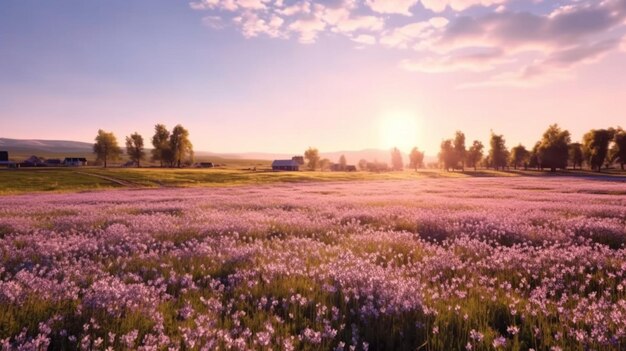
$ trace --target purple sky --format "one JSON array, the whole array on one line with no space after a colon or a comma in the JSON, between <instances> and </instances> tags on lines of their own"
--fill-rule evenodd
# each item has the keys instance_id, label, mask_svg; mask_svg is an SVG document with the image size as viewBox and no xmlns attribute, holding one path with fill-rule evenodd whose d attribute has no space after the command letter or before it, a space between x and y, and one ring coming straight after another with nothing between
<instances>
[{"instance_id":1,"label":"purple sky","mask_svg":"<svg viewBox=\"0 0 626 351\"><path fill-rule=\"evenodd\" d=\"M487 143L490 130L504 134L509 147L521 142L531 147L551 122L569 129L577 141L586 130L626 124L626 0L585 1L581 0L336 0L314 1L268 0L71 0L4 0L0 4L0 137L92 141L98 128L113 131L120 140L136 130L149 139L155 122L173 126L179 122L189 129L196 150L223 152L258 151L296 153L311 145L326 151L418 146L432 156L437 153L439 142L459 129L465 132L469 142L475 138Z\"/></svg>"}]
</instances>

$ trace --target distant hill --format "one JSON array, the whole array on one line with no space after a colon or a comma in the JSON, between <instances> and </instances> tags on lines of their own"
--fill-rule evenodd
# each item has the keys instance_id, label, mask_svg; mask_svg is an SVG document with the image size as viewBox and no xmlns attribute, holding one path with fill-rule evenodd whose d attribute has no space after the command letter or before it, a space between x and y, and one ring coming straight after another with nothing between
<instances>
[{"instance_id":1,"label":"distant hill","mask_svg":"<svg viewBox=\"0 0 626 351\"><path fill-rule=\"evenodd\" d=\"M11 158L23 158L32 155L47 157L59 157L70 156L74 157L78 155L84 156L89 158L93 157L93 144L84 142L61 140L32 140L20 139L0 138L0 150L9 151ZM299 155L303 155L303 152L298 154L254 152L230 153L219 153L203 151L195 151L196 160L203 161L212 161L223 162L226 160L262 160L289 159L293 156ZM364 159L370 161L375 161L390 163L390 150L372 149L363 149L365 150L351 151L320 152L321 158L327 158L333 162L338 162L341 155L345 155L349 164L357 164L359 160ZM406 163L408 163L408 155L403 153L404 158ZM426 157L426 162L430 161L430 157Z\"/></svg>"},{"instance_id":2,"label":"distant hill","mask_svg":"<svg viewBox=\"0 0 626 351\"><path fill-rule=\"evenodd\" d=\"M84 142L57 140L26 140L18 139L0 138L0 149L16 153L31 153L35 154L40 153L92 153L93 144Z\"/></svg>"}]
</instances>

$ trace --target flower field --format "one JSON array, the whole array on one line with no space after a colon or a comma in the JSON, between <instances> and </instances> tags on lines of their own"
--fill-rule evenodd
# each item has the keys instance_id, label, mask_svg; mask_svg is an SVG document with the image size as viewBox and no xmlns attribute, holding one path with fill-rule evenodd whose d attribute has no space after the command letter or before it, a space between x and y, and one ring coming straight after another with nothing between
<instances>
[{"instance_id":1,"label":"flower field","mask_svg":"<svg viewBox=\"0 0 626 351\"><path fill-rule=\"evenodd\" d=\"M114 190L87 193L7 196L0 198L0 343L2 349L163 350L626 350L626 182L522 176L514 178L428 179L409 181L349 182L229 187L205 189Z\"/></svg>"}]
</instances>

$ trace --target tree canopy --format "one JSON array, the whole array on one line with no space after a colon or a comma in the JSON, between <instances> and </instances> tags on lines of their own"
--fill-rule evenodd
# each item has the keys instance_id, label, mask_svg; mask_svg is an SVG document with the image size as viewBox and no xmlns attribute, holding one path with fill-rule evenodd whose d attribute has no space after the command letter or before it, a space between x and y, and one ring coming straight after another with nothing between
<instances>
[{"instance_id":1,"label":"tree canopy","mask_svg":"<svg viewBox=\"0 0 626 351\"><path fill-rule=\"evenodd\" d=\"M136 132L126 137L126 152L130 159L135 163L136 163L137 167L140 167L140 162L145 158L144 143L143 137Z\"/></svg>"},{"instance_id":2,"label":"tree canopy","mask_svg":"<svg viewBox=\"0 0 626 351\"><path fill-rule=\"evenodd\" d=\"M392 169L395 171L399 171L403 170L404 166L404 161L403 163L402 155L399 149L394 147L391 152L391 159Z\"/></svg>"},{"instance_id":3,"label":"tree canopy","mask_svg":"<svg viewBox=\"0 0 626 351\"><path fill-rule=\"evenodd\" d=\"M569 161L572 165L575 170L577 165L581 169L584 160L584 157L581 143L571 143L569 146L569 150L568 155Z\"/></svg>"},{"instance_id":4,"label":"tree canopy","mask_svg":"<svg viewBox=\"0 0 626 351\"><path fill-rule=\"evenodd\" d=\"M317 170L320 159L319 153L318 149L310 147L304 152L304 157L307 161L307 168L310 170L314 170L312 171Z\"/></svg>"},{"instance_id":5,"label":"tree canopy","mask_svg":"<svg viewBox=\"0 0 626 351\"><path fill-rule=\"evenodd\" d=\"M569 145L571 141L570 134L567 130L563 130L556 124L552 124L543 135L537 150L537 154L538 160L542 167L546 167L554 171L558 168L563 169L567 168L568 161Z\"/></svg>"},{"instance_id":6,"label":"tree canopy","mask_svg":"<svg viewBox=\"0 0 626 351\"><path fill-rule=\"evenodd\" d=\"M417 171L418 168L423 168L424 152L420 152L418 148L414 147L411 151L409 156L410 162L410 167L415 169Z\"/></svg>"},{"instance_id":7,"label":"tree canopy","mask_svg":"<svg viewBox=\"0 0 626 351\"><path fill-rule=\"evenodd\" d=\"M474 140L467 153L467 165L473 167L475 171L483 156L484 145L480 141L476 140Z\"/></svg>"},{"instance_id":8,"label":"tree canopy","mask_svg":"<svg viewBox=\"0 0 626 351\"><path fill-rule=\"evenodd\" d=\"M97 157L97 161L103 162L105 169L109 160L118 160L122 152L122 151L118 144L117 140L115 136L112 132L107 132L101 129L100 129L95 139L95 143L93 147L93 150Z\"/></svg>"},{"instance_id":9,"label":"tree canopy","mask_svg":"<svg viewBox=\"0 0 626 351\"><path fill-rule=\"evenodd\" d=\"M498 135L492 132L491 134L490 143L489 160L492 166L496 169L502 168L503 170L506 165L508 157L508 151L505 144L505 140L503 135Z\"/></svg>"},{"instance_id":10,"label":"tree canopy","mask_svg":"<svg viewBox=\"0 0 626 351\"><path fill-rule=\"evenodd\" d=\"M624 170L624 166L626 163L626 131L620 127L618 127L614 134L613 146L611 147L610 154L611 161L619 163L622 170Z\"/></svg>"},{"instance_id":11,"label":"tree canopy","mask_svg":"<svg viewBox=\"0 0 626 351\"><path fill-rule=\"evenodd\" d=\"M454 150L455 158L454 162L456 167L460 166L461 170L464 171L466 157L465 134L460 131L455 132L454 145Z\"/></svg>"},{"instance_id":12,"label":"tree canopy","mask_svg":"<svg viewBox=\"0 0 626 351\"><path fill-rule=\"evenodd\" d=\"M174 127L170 136L169 145L171 151L173 156L173 160L177 167L181 167L182 162L187 158L191 160L193 157L193 146L189 138L189 132L181 125L179 124Z\"/></svg>"},{"instance_id":13,"label":"tree canopy","mask_svg":"<svg viewBox=\"0 0 626 351\"><path fill-rule=\"evenodd\" d=\"M170 133L167 129L164 124L156 124L154 128L155 132L154 136L152 138L152 143L153 147L152 152L152 161L159 161L162 167L165 163L170 163L172 154L171 152L169 143Z\"/></svg>"},{"instance_id":14,"label":"tree canopy","mask_svg":"<svg viewBox=\"0 0 626 351\"><path fill-rule=\"evenodd\" d=\"M521 166L525 168L527 167L529 158L531 153L521 144L512 148L510 157L511 165L516 169Z\"/></svg>"},{"instance_id":15,"label":"tree canopy","mask_svg":"<svg viewBox=\"0 0 626 351\"><path fill-rule=\"evenodd\" d=\"M594 129L583 135L583 150L585 158L592 169L596 169L599 173L607 157L609 144L614 136L614 129Z\"/></svg>"},{"instance_id":16,"label":"tree canopy","mask_svg":"<svg viewBox=\"0 0 626 351\"><path fill-rule=\"evenodd\" d=\"M450 170L450 168L454 169L456 165L456 157L455 150L453 144L453 139L447 139L443 140L440 146L439 160L445 170Z\"/></svg>"}]
</instances>

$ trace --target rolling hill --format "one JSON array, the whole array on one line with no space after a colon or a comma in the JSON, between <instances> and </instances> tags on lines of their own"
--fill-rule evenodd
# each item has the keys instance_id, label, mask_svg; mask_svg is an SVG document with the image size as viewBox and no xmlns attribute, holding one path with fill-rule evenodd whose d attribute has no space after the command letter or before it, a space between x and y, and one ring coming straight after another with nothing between
<instances>
[{"instance_id":1,"label":"rolling hill","mask_svg":"<svg viewBox=\"0 0 626 351\"><path fill-rule=\"evenodd\" d=\"M0 138L0 150L9 151L10 158L16 161L26 158L32 155L49 158L56 157L75 157L80 156L89 158L93 158L93 144L85 142L61 140L18 139ZM195 158L199 161L211 161L221 163L231 160L260 160L289 159L297 154L279 153L253 152L231 153L221 153L202 151L195 151ZM366 150L350 151L319 152L322 158L327 158L333 162L337 162L342 154L345 156L349 164L357 164L359 160L364 159L369 161L390 162L390 151L378 149L364 149ZM407 153L403 153L406 163L408 161ZM430 161L430 157L426 157L426 162Z\"/></svg>"}]
</instances>

